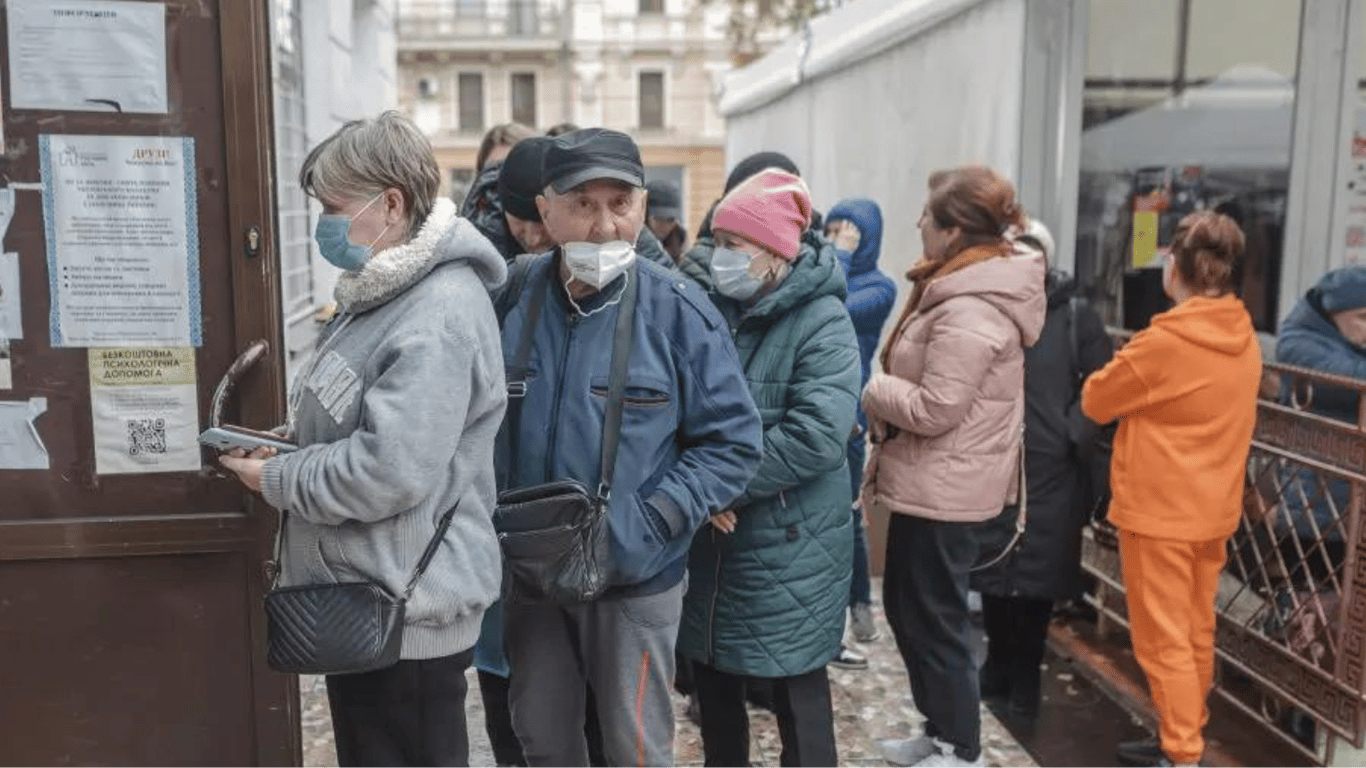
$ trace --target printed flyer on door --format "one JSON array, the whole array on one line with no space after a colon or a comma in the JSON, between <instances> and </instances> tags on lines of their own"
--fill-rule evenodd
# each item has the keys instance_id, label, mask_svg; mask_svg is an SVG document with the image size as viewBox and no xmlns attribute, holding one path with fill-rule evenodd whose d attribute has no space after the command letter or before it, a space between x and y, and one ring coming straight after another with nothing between
<instances>
[{"instance_id":1,"label":"printed flyer on door","mask_svg":"<svg viewBox=\"0 0 1366 768\"><path fill-rule=\"evenodd\" d=\"M91 402L97 474L115 474L196 471L200 468L201 452L197 440L199 432L194 348L104 348L88 350L91 386Z\"/></svg>"}]
</instances>

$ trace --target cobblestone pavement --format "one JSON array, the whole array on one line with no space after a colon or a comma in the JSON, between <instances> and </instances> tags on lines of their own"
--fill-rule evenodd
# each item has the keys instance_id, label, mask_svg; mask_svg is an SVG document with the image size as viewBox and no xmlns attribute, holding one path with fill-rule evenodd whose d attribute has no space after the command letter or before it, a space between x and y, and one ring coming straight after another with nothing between
<instances>
[{"instance_id":1,"label":"cobblestone pavement","mask_svg":"<svg viewBox=\"0 0 1366 768\"><path fill-rule=\"evenodd\" d=\"M855 647L869 655L870 669L861 672L829 668L840 759L844 766L886 766L877 751L879 739L906 737L918 732L922 719L911 701L906 675L879 606L874 606L882 637L870 644ZM304 766L336 766L323 678L305 677L301 679ZM992 766L1035 766L1035 762L994 716L983 707L982 721L985 764ZM780 745L774 716L760 709L751 709L752 763L759 766L778 766ZM483 711L473 670L469 671L470 693L467 703L472 766L492 765L492 757L483 726ZM701 738L697 728L685 717L686 700L675 696L675 713L678 726L674 754L680 766L702 766Z\"/></svg>"}]
</instances>

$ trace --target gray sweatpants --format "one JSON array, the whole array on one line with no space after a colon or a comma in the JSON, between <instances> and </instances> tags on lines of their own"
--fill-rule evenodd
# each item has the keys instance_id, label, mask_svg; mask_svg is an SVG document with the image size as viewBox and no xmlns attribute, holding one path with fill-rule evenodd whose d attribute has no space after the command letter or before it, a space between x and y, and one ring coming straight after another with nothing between
<instances>
[{"instance_id":1,"label":"gray sweatpants","mask_svg":"<svg viewBox=\"0 0 1366 768\"><path fill-rule=\"evenodd\" d=\"M684 583L663 592L651 596L605 599L573 606L506 603L505 645L511 668L510 705L513 724L529 766L587 766L588 756L584 733L586 680L593 687L608 763L614 766L673 766L674 719L670 691L675 670L674 648L680 620Z\"/></svg>"}]
</instances>

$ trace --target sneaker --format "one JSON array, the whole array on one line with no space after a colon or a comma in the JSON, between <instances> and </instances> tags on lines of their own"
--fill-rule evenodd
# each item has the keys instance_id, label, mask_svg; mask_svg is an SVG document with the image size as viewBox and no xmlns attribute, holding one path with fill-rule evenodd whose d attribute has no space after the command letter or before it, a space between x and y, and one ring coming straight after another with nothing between
<instances>
[{"instance_id":1,"label":"sneaker","mask_svg":"<svg viewBox=\"0 0 1366 768\"><path fill-rule=\"evenodd\" d=\"M1156 737L1149 737L1141 739L1119 742L1116 755L1120 764L1132 766L1156 766L1167 760Z\"/></svg>"},{"instance_id":2,"label":"sneaker","mask_svg":"<svg viewBox=\"0 0 1366 768\"><path fill-rule=\"evenodd\" d=\"M842 669L859 671L868 669L869 664L867 658L860 654L842 645L838 654L830 663L829 665Z\"/></svg>"},{"instance_id":3,"label":"sneaker","mask_svg":"<svg viewBox=\"0 0 1366 768\"><path fill-rule=\"evenodd\" d=\"M870 643L876 641L880 635L874 621L871 605L864 603L856 603L850 607L850 622L853 636L859 643Z\"/></svg>"},{"instance_id":4,"label":"sneaker","mask_svg":"<svg viewBox=\"0 0 1366 768\"><path fill-rule=\"evenodd\" d=\"M958 756L953 746L946 742L935 739L931 741L936 751L914 764L915 768L976 768L984 765L984 760L981 754L974 760L969 761Z\"/></svg>"},{"instance_id":5,"label":"sneaker","mask_svg":"<svg viewBox=\"0 0 1366 768\"><path fill-rule=\"evenodd\" d=\"M934 740L929 736L923 734L914 738L908 739L885 740L880 743L880 750L883 757L886 761L898 766L910 766L918 764L923 760L937 753L938 749Z\"/></svg>"}]
</instances>

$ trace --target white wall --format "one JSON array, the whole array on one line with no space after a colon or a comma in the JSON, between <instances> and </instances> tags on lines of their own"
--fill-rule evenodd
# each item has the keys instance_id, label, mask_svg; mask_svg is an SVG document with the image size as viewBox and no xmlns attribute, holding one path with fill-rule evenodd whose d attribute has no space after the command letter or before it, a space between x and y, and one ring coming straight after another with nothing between
<instances>
[{"instance_id":1,"label":"white wall","mask_svg":"<svg viewBox=\"0 0 1366 768\"><path fill-rule=\"evenodd\" d=\"M869 50L867 39L880 36L886 49L810 78L768 102L760 82L794 82L803 47L789 43L759 63L728 78L721 109L727 118L727 167L757 150L785 152L798 164L822 211L846 196L868 196L878 201L884 212L882 270L898 278L921 254L916 223L925 201L927 176L934 170L973 162L992 166L1017 179L1020 159L1022 64L1025 0L984 0L975 4L937 0L861 0L813 22L808 64L819 62L824 54L833 59L845 48ZM900 18L915 31L904 39L887 41L887 14L904 14L909 6L920 6L923 15ZM848 39L865 29L864 41ZM780 73L790 62L791 76Z\"/></svg>"}]
</instances>

